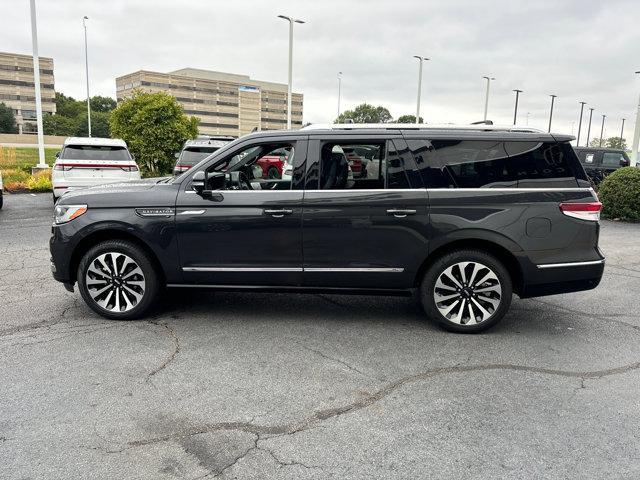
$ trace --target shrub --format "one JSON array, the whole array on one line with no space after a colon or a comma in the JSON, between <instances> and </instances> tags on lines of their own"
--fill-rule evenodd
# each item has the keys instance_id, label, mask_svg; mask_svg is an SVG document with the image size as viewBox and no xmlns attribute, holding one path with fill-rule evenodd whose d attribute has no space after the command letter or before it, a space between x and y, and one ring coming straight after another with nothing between
<instances>
[{"instance_id":1,"label":"shrub","mask_svg":"<svg viewBox=\"0 0 640 480\"><path fill-rule=\"evenodd\" d=\"M616 218L634 221L640 220L640 169L633 167L625 167L617 170L609 175L601 182L598 193L599 197L603 204L603 216L610 218Z\"/></svg>"},{"instance_id":2,"label":"shrub","mask_svg":"<svg viewBox=\"0 0 640 480\"><path fill-rule=\"evenodd\" d=\"M51 191L52 189L51 175L50 171L41 171L32 176L27 182L27 187L30 191L35 192L44 192Z\"/></svg>"}]
</instances>

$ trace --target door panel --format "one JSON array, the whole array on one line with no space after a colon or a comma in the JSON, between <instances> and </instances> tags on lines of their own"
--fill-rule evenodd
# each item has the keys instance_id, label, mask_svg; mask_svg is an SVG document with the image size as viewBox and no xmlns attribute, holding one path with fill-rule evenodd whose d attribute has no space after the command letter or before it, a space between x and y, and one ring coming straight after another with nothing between
<instances>
[{"instance_id":1,"label":"door panel","mask_svg":"<svg viewBox=\"0 0 640 480\"><path fill-rule=\"evenodd\" d=\"M186 283L266 285L297 285L300 281L302 261L301 239L302 191L238 191L219 191L218 201L205 199L194 193L183 192L178 198L176 213L180 257Z\"/></svg>"},{"instance_id":2,"label":"door panel","mask_svg":"<svg viewBox=\"0 0 640 480\"><path fill-rule=\"evenodd\" d=\"M412 287L417 270L428 252L428 219L427 194L418 175L406 175L406 180L408 188L370 189L306 190L304 195L303 228L304 286L395 289ZM396 139L397 145L387 142L385 165L389 165L386 184L399 185L398 174L403 169L413 170L413 159L402 139ZM310 164L315 165L311 148L323 149L321 142L310 142ZM366 138L352 139L348 141L366 143ZM379 137L373 137L371 142L380 142Z\"/></svg>"},{"instance_id":3,"label":"door panel","mask_svg":"<svg viewBox=\"0 0 640 480\"><path fill-rule=\"evenodd\" d=\"M302 236L301 227L303 190L218 190L210 197L204 197L194 192L190 187L190 180L186 180L179 193L176 204L176 218L181 266L185 283L218 285L257 286L300 285L302 278ZM295 139L278 138L278 142L288 142L295 147L294 162L293 188L301 188L298 171L304 168L306 156L306 141ZM260 142L247 141L225 155L229 159L248 148L273 142L267 140Z\"/></svg>"}]
</instances>

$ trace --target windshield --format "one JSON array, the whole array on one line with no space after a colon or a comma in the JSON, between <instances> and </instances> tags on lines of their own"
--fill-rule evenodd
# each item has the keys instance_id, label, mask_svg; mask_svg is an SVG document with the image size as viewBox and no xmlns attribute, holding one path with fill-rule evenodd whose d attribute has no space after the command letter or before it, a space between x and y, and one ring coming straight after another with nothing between
<instances>
[{"instance_id":1,"label":"windshield","mask_svg":"<svg viewBox=\"0 0 640 480\"><path fill-rule=\"evenodd\" d=\"M194 165L210 155L212 153L219 149L219 147L186 147L181 153L178 162L183 165Z\"/></svg>"},{"instance_id":2,"label":"windshield","mask_svg":"<svg viewBox=\"0 0 640 480\"><path fill-rule=\"evenodd\" d=\"M69 145L64 148L60 156L61 159L74 160L98 160L121 161L128 161L132 159L126 147L112 146L98 146L76 145Z\"/></svg>"}]
</instances>

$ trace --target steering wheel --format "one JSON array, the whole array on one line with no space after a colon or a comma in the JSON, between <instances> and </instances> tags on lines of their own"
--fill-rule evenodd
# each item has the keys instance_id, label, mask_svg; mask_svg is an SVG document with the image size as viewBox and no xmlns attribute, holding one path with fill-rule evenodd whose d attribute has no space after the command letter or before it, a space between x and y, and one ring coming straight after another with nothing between
<instances>
[{"instance_id":1,"label":"steering wheel","mask_svg":"<svg viewBox=\"0 0 640 480\"><path fill-rule=\"evenodd\" d=\"M239 173L238 180L238 189L241 190L253 190L253 189L250 182L248 177L244 172L240 171Z\"/></svg>"}]
</instances>

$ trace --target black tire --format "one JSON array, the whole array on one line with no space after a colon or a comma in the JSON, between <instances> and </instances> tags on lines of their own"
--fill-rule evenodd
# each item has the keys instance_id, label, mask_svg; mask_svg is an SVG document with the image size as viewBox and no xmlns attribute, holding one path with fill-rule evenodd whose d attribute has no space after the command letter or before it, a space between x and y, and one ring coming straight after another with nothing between
<instances>
[{"instance_id":1,"label":"black tire","mask_svg":"<svg viewBox=\"0 0 640 480\"><path fill-rule=\"evenodd\" d=\"M116 320L129 320L141 318L152 308L162 287L160 277L147 253L134 243L124 240L110 240L99 243L87 251L80 261L77 272L78 287L84 301L93 311L106 318ZM104 301L104 297L94 297L97 290L110 283L104 295L108 295L112 289L112 297L117 292L119 305L124 302L126 292L126 302L123 306L126 310L115 310L116 304L112 308L106 308L100 305L98 301ZM108 264L110 260L116 262L115 270L122 270L115 279L112 274L110 279L104 280L100 277L93 274L99 266L98 258L102 255L107 255L103 258ZM94 289L94 285L88 286L87 271L92 268L90 275L95 277L98 282L105 282ZM142 271L142 275L136 274L131 274L133 264ZM124 265L126 256L135 263ZM113 272L114 268L109 266L109 270L101 269L102 272ZM138 285L126 285L130 280ZM136 300L135 292L142 297ZM109 273L102 276L107 279ZM108 307L113 300L105 305ZM118 289L115 285L122 285Z\"/></svg>"},{"instance_id":2,"label":"black tire","mask_svg":"<svg viewBox=\"0 0 640 480\"><path fill-rule=\"evenodd\" d=\"M54 206L57 200L56 196L54 195L56 194L52 192L53 205L54 203Z\"/></svg>"},{"instance_id":3,"label":"black tire","mask_svg":"<svg viewBox=\"0 0 640 480\"><path fill-rule=\"evenodd\" d=\"M267 174L267 178L270 179L276 179L280 178L280 176L277 168L272 166L268 168Z\"/></svg>"},{"instance_id":4,"label":"black tire","mask_svg":"<svg viewBox=\"0 0 640 480\"><path fill-rule=\"evenodd\" d=\"M427 316L446 330L463 333L479 333L492 327L502 319L508 310L512 299L512 281L509 273L502 263L495 256L480 250L464 250L453 251L437 259L426 272L420 286L420 298ZM442 313L450 308L454 308L446 316ZM436 301L436 296L440 299L446 299L446 301ZM467 284L464 280L474 280ZM476 284L486 278L485 282Z\"/></svg>"},{"instance_id":5,"label":"black tire","mask_svg":"<svg viewBox=\"0 0 640 480\"><path fill-rule=\"evenodd\" d=\"M0 191L0 209L2 209L3 205L3 193L4 192Z\"/></svg>"}]
</instances>

